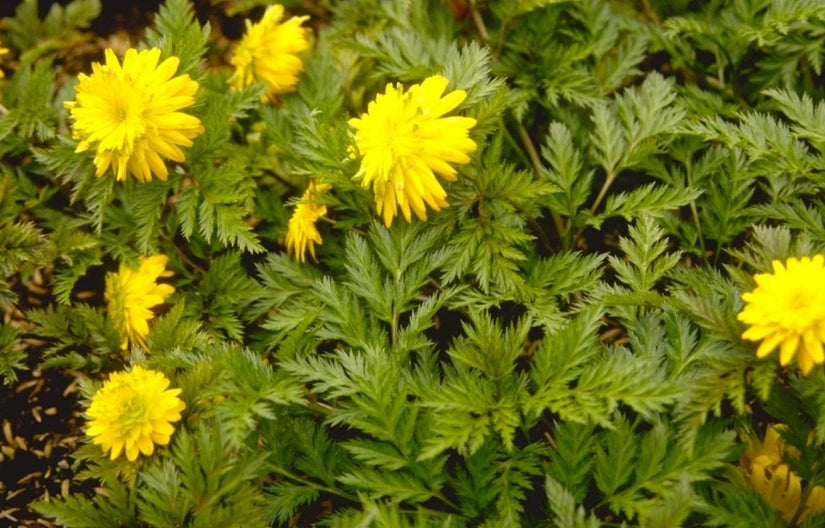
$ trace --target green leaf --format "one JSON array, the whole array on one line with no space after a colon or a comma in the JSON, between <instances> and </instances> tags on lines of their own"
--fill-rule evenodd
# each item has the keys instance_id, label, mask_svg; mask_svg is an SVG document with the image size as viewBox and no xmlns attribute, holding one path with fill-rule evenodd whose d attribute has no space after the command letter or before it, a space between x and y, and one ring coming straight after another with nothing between
<instances>
[{"instance_id":1,"label":"green leaf","mask_svg":"<svg viewBox=\"0 0 825 528\"><path fill-rule=\"evenodd\" d=\"M477 370L465 367L459 363L455 369L445 368L444 380L440 383L433 380L423 380L417 390L421 396L420 407L431 409L434 430L426 440L420 459L429 460L450 449L454 449L464 456L470 456L482 447L496 433L505 451L512 452L514 448L514 439L517 428L522 424L520 401L526 393L526 379L512 375L500 380L493 380L479 375Z\"/></svg>"},{"instance_id":2,"label":"green leaf","mask_svg":"<svg viewBox=\"0 0 825 528\"><path fill-rule=\"evenodd\" d=\"M142 518L152 526L178 526L187 519L191 519L191 526L201 528L217 526L238 527L242 525L263 528L263 519L262 494L257 480L261 475L264 457L259 453L247 452L232 452L227 448L226 437L221 429L213 424L206 423L194 433L190 433L184 428L177 429L172 440L171 453L174 460L156 458L141 474L141 481L137 488L139 510Z\"/></svg>"},{"instance_id":3,"label":"green leaf","mask_svg":"<svg viewBox=\"0 0 825 528\"><path fill-rule=\"evenodd\" d=\"M385 498L392 504L398 504L403 502L414 503L423 503L438 496L438 488L434 488L407 472L370 469L360 469L345 473L339 477L340 483L366 492L367 496L373 499Z\"/></svg>"},{"instance_id":4,"label":"green leaf","mask_svg":"<svg viewBox=\"0 0 825 528\"><path fill-rule=\"evenodd\" d=\"M153 26L147 30L146 41L151 46L161 48L163 58L176 57L181 61L177 70L177 75L188 74L196 78L202 75L198 70L202 62L202 56L206 50L211 28L208 22L201 28L190 1L184 0L165 0L155 16Z\"/></svg>"},{"instance_id":5,"label":"green leaf","mask_svg":"<svg viewBox=\"0 0 825 528\"><path fill-rule=\"evenodd\" d=\"M666 185L658 185L653 182L628 192L621 192L609 195L605 202L603 211L599 214L588 218L586 223L599 228L606 219L616 216L622 216L629 220L638 216L647 215L651 216L661 214L662 212L676 210L694 201L702 194L702 190L688 187L679 188Z\"/></svg>"},{"instance_id":6,"label":"green leaf","mask_svg":"<svg viewBox=\"0 0 825 528\"><path fill-rule=\"evenodd\" d=\"M0 229L0 272L5 277L9 278L16 273L35 266L41 264L47 252L48 245L44 233L32 223L15 220L10 222L6 221ZM5 282L0 285L0 307L9 307L18 301L17 295L9 288Z\"/></svg>"},{"instance_id":7,"label":"green leaf","mask_svg":"<svg viewBox=\"0 0 825 528\"><path fill-rule=\"evenodd\" d=\"M574 408L566 412L563 402L570 397L569 386L581 375L584 366L591 362L601 352L602 346L596 337L603 323L602 318L604 314L598 307L592 306L573 317L565 324L547 334L534 352L532 368L529 373L533 389L532 395L525 403L525 412L537 418L548 408L561 414L562 418L581 422L585 418Z\"/></svg>"},{"instance_id":8,"label":"green leaf","mask_svg":"<svg viewBox=\"0 0 825 528\"><path fill-rule=\"evenodd\" d=\"M496 448L491 442L482 447L472 455L465 457L463 465L458 466L456 470L456 480L454 485L463 512L472 517L481 518L490 518L492 513L491 508L498 493L493 483L495 478Z\"/></svg>"},{"instance_id":9,"label":"green leaf","mask_svg":"<svg viewBox=\"0 0 825 528\"><path fill-rule=\"evenodd\" d=\"M548 475L545 479L545 490L551 511L553 512L555 521L555 526L567 528L597 528L601 526L597 518L587 514L582 506L576 507L576 501L567 489L560 483Z\"/></svg>"},{"instance_id":10,"label":"green leaf","mask_svg":"<svg viewBox=\"0 0 825 528\"><path fill-rule=\"evenodd\" d=\"M621 170L634 167L648 156L658 151L671 135L678 131L678 127L685 116L685 111L675 104L676 96L672 83L656 72L647 76L641 86L636 90L626 90L616 98L613 104L601 103L594 106L592 118L595 128L591 137L596 150L595 157L608 175L617 175Z\"/></svg>"},{"instance_id":11,"label":"green leaf","mask_svg":"<svg viewBox=\"0 0 825 528\"><path fill-rule=\"evenodd\" d=\"M70 45L81 36L80 30L87 29L99 15L101 11L101 0L74 0L70 2L61 4L57 3L51 4L42 22L39 18L39 8L37 0L25 0L20 3L15 11L15 16L10 21L9 41L16 49L27 52L23 55L26 61L32 61L52 50L59 49Z\"/></svg>"},{"instance_id":12,"label":"green leaf","mask_svg":"<svg viewBox=\"0 0 825 528\"><path fill-rule=\"evenodd\" d=\"M554 121L550 125L545 143L542 147L542 155L549 165L547 179L561 190L563 194L553 194L548 197L549 204L554 210L568 217L575 217L588 199L592 190L594 172L592 170L584 171L582 153L575 145L567 125Z\"/></svg>"},{"instance_id":13,"label":"green leaf","mask_svg":"<svg viewBox=\"0 0 825 528\"><path fill-rule=\"evenodd\" d=\"M562 488L572 504L583 501L590 489L597 442L597 438L594 434L594 427L570 422L559 422L554 426L552 435L554 448L550 455L549 470L546 479L552 479L557 494ZM551 507L558 512L555 508L551 498Z\"/></svg>"},{"instance_id":14,"label":"green leaf","mask_svg":"<svg viewBox=\"0 0 825 528\"><path fill-rule=\"evenodd\" d=\"M628 237L619 237L619 246L624 251L626 260L611 256L607 257L610 265L614 268L619 279L626 284L636 293L642 294L652 291L656 285L665 275L668 271L678 264L680 256L677 252L666 254L668 242L664 237L664 232L650 215L642 215L635 224L630 227Z\"/></svg>"},{"instance_id":15,"label":"green leaf","mask_svg":"<svg viewBox=\"0 0 825 528\"><path fill-rule=\"evenodd\" d=\"M495 522L501 522L500 526L518 526L520 515L525 509L526 492L537 487L534 478L542 473L540 462L546 455L548 450L547 445L543 443L532 443L504 458L500 458L496 465L497 476L494 482L499 494L496 506L499 518Z\"/></svg>"},{"instance_id":16,"label":"green leaf","mask_svg":"<svg viewBox=\"0 0 825 528\"><path fill-rule=\"evenodd\" d=\"M13 327L3 323L0 327L0 377L2 377L4 385L11 387L18 381L16 370L22 370L27 368L26 361L28 353L19 341L20 331Z\"/></svg>"},{"instance_id":17,"label":"green leaf","mask_svg":"<svg viewBox=\"0 0 825 528\"><path fill-rule=\"evenodd\" d=\"M268 523L275 522L281 524L285 523L297 512L300 507L313 502L319 498L319 490L309 486L283 481L267 487L265 493L265 517Z\"/></svg>"},{"instance_id":18,"label":"green leaf","mask_svg":"<svg viewBox=\"0 0 825 528\"><path fill-rule=\"evenodd\" d=\"M8 123L4 128L11 126L26 138L42 141L53 138L56 134L55 129L58 113L53 103L55 88L55 73L54 68L50 61L42 60L33 64L27 63L21 64L9 82L3 104L8 106L9 110L2 119L2 123Z\"/></svg>"}]
</instances>

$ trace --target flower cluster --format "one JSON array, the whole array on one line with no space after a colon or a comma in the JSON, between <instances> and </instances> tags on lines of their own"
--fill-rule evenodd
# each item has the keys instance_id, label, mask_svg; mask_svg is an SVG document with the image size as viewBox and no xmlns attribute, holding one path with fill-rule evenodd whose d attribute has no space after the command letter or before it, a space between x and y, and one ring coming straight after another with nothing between
<instances>
[{"instance_id":1,"label":"flower cluster","mask_svg":"<svg viewBox=\"0 0 825 528\"><path fill-rule=\"evenodd\" d=\"M762 341L757 350L757 357L766 357L778 346L780 350L779 364L786 366L795 358L803 374L807 375L815 366L825 361L823 346L825 339L825 256L817 255L813 257L789 258L784 265L779 261L772 261L773 272L754 275L757 286L753 291L741 295L746 304L738 316L739 320L750 326L741 336L746 340Z\"/></svg>"},{"instance_id":2,"label":"flower cluster","mask_svg":"<svg viewBox=\"0 0 825 528\"><path fill-rule=\"evenodd\" d=\"M299 262L305 262L307 249L315 261L315 244L322 244L322 237L315 225L316 221L327 213L327 206L318 203L319 195L331 189L331 185L324 183L319 184L312 181L298 202L288 224L286 243L288 254L294 255Z\"/></svg>"},{"instance_id":3,"label":"flower cluster","mask_svg":"<svg viewBox=\"0 0 825 528\"><path fill-rule=\"evenodd\" d=\"M466 97L466 91L456 90L443 95L450 80L440 75L434 75L404 91L400 85L387 84L385 92L368 105L368 112L348 122L355 130L354 142L361 159L360 169L354 179L360 180L363 188L373 188L378 213L389 228L399 208L407 221L411 221L411 211L422 220L426 219L426 205L437 211L447 206L446 193L436 178L436 174L450 181L456 180L457 171L450 163L465 164L471 160L467 155L478 147L469 136L469 130L477 123L474 118L456 116L441 117L457 107Z\"/></svg>"},{"instance_id":4,"label":"flower cluster","mask_svg":"<svg viewBox=\"0 0 825 528\"><path fill-rule=\"evenodd\" d=\"M786 521L791 520L799 509L802 498L802 483L800 477L793 472L782 457L799 455L791 449L786 448L780 434L785 425L769 425L763 441L755 437L750 438L741 462L746 477L749 483L770 506L779 512ZM815 486L810 493L798 517L800 522L809 516L825 511L825 487Z\"/></svg>"},{"instance_id":5,"label":"flower cluster","mask_svg":"<svg viewBox=\"0 0 825 528\"><path fill-rule=\"evenodd\" d=\"M303 68L303 63L298 54L310 47L307 38L308 29L301 26L309 17L292 17L282 22L284 7L277 4L268 7L260 21L254 24L246 20L247 30L233 52L231 63L236 69L231 81L234 87L242 87L257 83L266 83L268 86L266 94L271 98L277 95L294 91L299 75Z\"/></svg>"},{"instance_id":6,"label":"flower cluster","mask_svg":"<svg viewBox=\"0 0 825 528\"><path fill-rule=\"evenodd\" d=\"M130 48L124 55L122 66L112 49L105 50L105 64L93 63L91 75L79 74L75 100L64 103L73 121L73 137L78 140L77 152L95 150L96 176L101 176L111 166L118 181L126 180L129 173L142 182L150 181L153 175L164 181L169 174L163 158L178 162L184 161L185 156L180 147L192 146L192 139L204 131L199 119L179 111L194 104L198 84L187 75L175 76L179 63L179 58L171 57L158 64L161 52L158 48L139 51Z\"/></svg>"},{"instance_id":7,"label":"flower cluster","mask_svg":"<svg viewBox=\"0 0 825 528\"><path fill-rule=\"evenodd\" d=\"M130 371L113 373L100 390L96 392L86 413L89 419L87 433L95 444L100 445L104 452L110 452L110 458L114 461L122 452L130 462L136 460L139 454L152 455L155 445L167 445L174 431L172 423L180 420L185 404L178 397L182 389L167 389L171 382L162 373L135 366Z\"/></svg>"},{"instance_id":8,"label":"flower cluster","mask_svg":"<svg viewBox=\"0 0 825 528\"><path fill-rule=\"evenodd\" d=\"M110 273L106 276L105 297L108 304L108 313L113 325L122 337L122 347L127 349L129 342L145 346L145 339L149 332L148 321L155 317L151 309L165 302L166 298L174 292L174 286L157 283L158 278L171 276L171 272L165 270L168 259L165 255L156 255L146 258L141 258L139 267L134 269L124 264L120 265L117 273Z\"/></svg>"}]
</instances>

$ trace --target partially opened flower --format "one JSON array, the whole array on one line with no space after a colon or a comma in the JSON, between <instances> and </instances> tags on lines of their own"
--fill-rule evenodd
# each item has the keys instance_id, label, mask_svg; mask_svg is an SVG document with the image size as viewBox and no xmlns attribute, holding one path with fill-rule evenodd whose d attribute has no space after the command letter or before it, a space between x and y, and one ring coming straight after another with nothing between
<instances>
[{"instance_id":1,"label":"partially opened flower","mask_svg":"<svg viewBox=\"0 0 825 528\"><path fill-rule=\"evenodd\" d=\"M742 467L749 483L757 493L787 521L793 518L800 506L803 492L801 480L783 460L783 456L799 456L791 449L786 448L780 434L783 424L769 426L763 441L755 437L749 439L747 448L742 459ZM825 487L815 486L810 493L798 519L800 522L811 515L825 511Z\"/></svg>"},{"instance_id":2,"label":"partially opened flower","mask_svg":"<svg viewBox=\"0 0 825 528\"><path fill-rule=\"evenodd\" d=\"M327 213L327 206L317 202L319 195L331 189L331 185L324 183L319 184L312 180L308 187L298 202L289 221L286 239L287 253L293 255L300 262L305 262L307 249L315 261L315 244L322 244L322 238L315 224L319 218Z\"/></svg>"},{"instance_id":3,"label":"partially opened flower","mask_svg":"<svg viewBox=\"0 0 825 528\"><path fill-rule=\"evenodd\" d=\"M309 30L301 26L309 16L293 17L283 21L284 9L282 5L276 4L268 7L260 21L254 24L246 20L246 32L236 47L230 60L235 69L231 82L233 86L240 88L256 83L268 83L267 93L269 97L293 91L298 81L298 74L303 70L303 63L298 54L308 48L307 34Z\"/></svg>"},{"instance_id":4,"label":"partially opened flower","mask_svg":"<svg viewBox=\"0 0 825 528\"><path fill-rule=\"evenodd\" d=\"M130 462L136 460L139 454L152 455L155 445L167 445L175 429L172 423L181 419L181 412L186 406L178 396L182 389L168 389L170 382L162 373L135 366L130 371L113 373L93 397L86 414L90 419L87 430L94 444L100 445L104 452L110 452L110 459L115 460L122 452Z\"/></svg>"},{"instance_id":5,"label":"partially opened flower","mask_svg":"<svg viewBox=\"0 0 825 528\"><path fill-rule=\"evenodd\" d=\"M174 287L168 284L157 283L158 278L171 276L171 272L164 270L168 259L164 254L141 258L139 267L135 269L125 264L121 264L117 273L109 273L106 277L105 297L108 304L108 313L113 325L121 336L123 349L127 348L129 342L145 346L145 339L149 332L148 321L154 317L153 308L162 304L169 295L174 292Z\"/></svg>"},{"instance_id":6,"label":"partially opened flower","mask_svg":"<svg viewBox=\"0 0 825 528\"><path fill-rule=\"evenodd\" d=\"M819 254L813 257L789 258L784 265L779 261L772 261L773 272L754 275L757 286L754 290L741 295L746 304L737 318L750 326L741 336L745 339L761 342L757 350L757 357L765 357L779 346L780 352L780 364L786 366L795 358L803 374L808 374L814 366L825 362L825 352L822 345L825 340L825 257Z\"/></svg>"},{"instance_id":7,"label":"partially opened flower","mask_svg":"<svg viewBox=\"0 0 825 528\"><path fill-rule=\"evenodd\" d=\"M121 65L113 50L105 50L106 64L92 63L92 75L79 74L75 100L64 103L72 120L73 137L79 141L77 152L93 150L97 176L101 176L111 167L118 181L124 181L130 173L141 182L148 182L154 176L162 180L167 179L168 171L164 159L181 162L186 159L181 147L191 147L192 139L205 130L198 118L179 111L194 104L198 84L186 74L175 76L180 60L173 56L158 64L161 51L156 48L146 50L128 49Z\"/></svg>"},{"instance_id":8,"label":"partially opened flower","mask_svg":"<svg viewBox=\"0 0 825 528\"><path fill-rule=\"evenodd\" d=\"M373 189L377 211L389 228L399 208L407 221L411 221L411 210L419 219L426 220L426 205L437 211L447 206L446 193L435 175L451 181L456 180L457 172L451 164L466 164L471 160L467 155L478 147L469 136L469 131L477 122L473 118L457 116L442 117L454 109L466 98L466 91L456 90L443 95L449 81L444 76L434 75L411 87L407 92L399 85L388 84L384 93L368 104L368 112L348 122L355 129L353 154L361 154L360 169L354 178L364 187Z\"/></svg>"}]
</instances>

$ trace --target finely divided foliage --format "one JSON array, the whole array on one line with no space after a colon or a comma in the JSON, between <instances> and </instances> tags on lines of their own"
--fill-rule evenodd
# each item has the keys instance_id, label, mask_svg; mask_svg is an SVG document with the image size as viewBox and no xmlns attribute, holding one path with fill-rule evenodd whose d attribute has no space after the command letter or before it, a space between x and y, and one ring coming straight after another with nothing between
<instances>
[{"instance_id":1,"label":"finely divided foliage","mask_svg":"<svg viewBox=\"0 0 825 528\"><path fill-rule=\"evenodd\" d=\"M761 526L811 528L825 523L825 317L821 303L825 246L825 86L822 69L825 8L817 0L737 0L733 2L559 0L335 0L294 2L167 0L127 46L95 51L89 27L103 13L101 0L70 0L45 7L26 0L0 26L0 268L6 280L0 283L0 377L11 386L33 365L80 374L83 444L75 452L73 492L39 501L32 508L64 527L237 527L296 526L426 528Z\"/></svg>"}]
</instances>

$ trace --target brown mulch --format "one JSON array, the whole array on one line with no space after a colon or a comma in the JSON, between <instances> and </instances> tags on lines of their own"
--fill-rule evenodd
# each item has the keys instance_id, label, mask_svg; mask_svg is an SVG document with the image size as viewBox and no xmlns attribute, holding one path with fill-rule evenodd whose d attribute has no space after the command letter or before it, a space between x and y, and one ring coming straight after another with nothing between
<instances>
[{"instance_id":1,"label":"brown mulch","mask_svg":"<svg viewBox=\"0 0 825 528\"><path fill-rule=\"evenodd\" d=\"M66 369L42 369L37 366L42 361L45 342L33 337L34 325L26 319L26 310L45 306L53 302L48 288L49 278L39 270L22 280L20 276L8 277L7 284L19 296L19 305L0 311L0 323L14 326L22 332L21 345L27 353L27 368L16 371L18 379L10 385L0 384L0 527L54 527L55 525L32 509L33 503L67 495L74 492L72 480L72 454L83 442L83 424L82 409L79 403L79 381L81 373Z\"/></svg>"},{"instance_id":2,"label":"brown mulch","mask_svg":"<svg viewBox=\"0 0 825 528\"><path fill-rule=\"evenodd\" d=\"M72 372L34 370L19 372L19 380L13 387L3 386L0 390L0 527L50 527L55 526L32 510L29 506L34 502L71 493L72 461L70 456L82 440L82 416L77 400L78 387L77 378Z\"/></svg>"}]
</instances>

